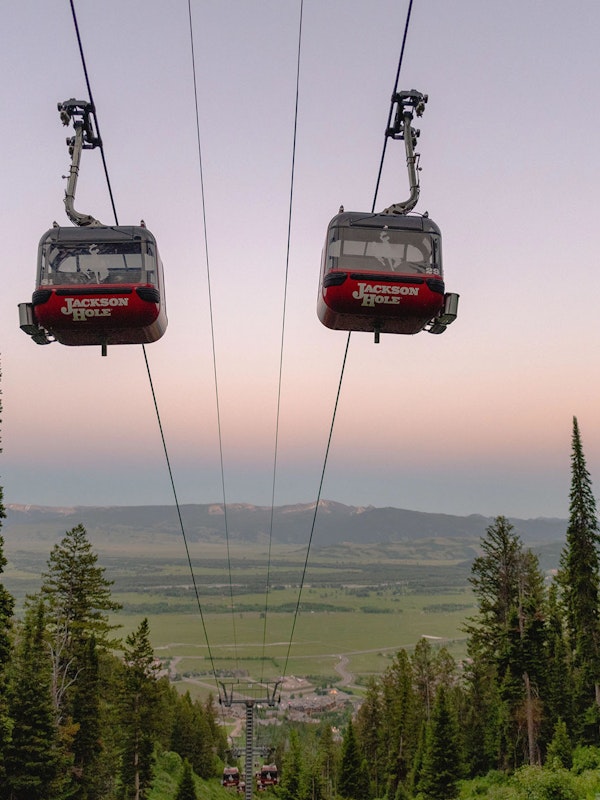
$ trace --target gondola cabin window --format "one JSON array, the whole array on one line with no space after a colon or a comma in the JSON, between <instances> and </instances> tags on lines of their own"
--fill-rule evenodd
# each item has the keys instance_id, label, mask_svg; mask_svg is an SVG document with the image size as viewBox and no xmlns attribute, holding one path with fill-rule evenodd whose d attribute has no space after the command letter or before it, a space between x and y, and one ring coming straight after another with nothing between
<instances>
[{"instance_id":1,"label":"gondola cabin window","mask_svg":"<svg viewBox=\"0 0 600 800\"><path fill-rule=\"evenodd\" d=\"M390 228L375 229L357 226L334 228L330 230L331 237L327 251L327 259L326 270L362 271L392 273L437 275L442 275L440 252L441 248L439 235L419 231L401 230Z\"/></svg>"},{"instance_id":2,"label":"gondola cabin window","mask_svg":"<svg viewBox=\"0 0 600 800\"><path fill-rule=\"evenodd\" d=\"M156 249L154 243L136 238L132 240L97 242L56 241L50 232L48 238L41 243L39 266L39 286L107 284L150 284L157 287L157 268Z\"/></svg>"}]
</instances>

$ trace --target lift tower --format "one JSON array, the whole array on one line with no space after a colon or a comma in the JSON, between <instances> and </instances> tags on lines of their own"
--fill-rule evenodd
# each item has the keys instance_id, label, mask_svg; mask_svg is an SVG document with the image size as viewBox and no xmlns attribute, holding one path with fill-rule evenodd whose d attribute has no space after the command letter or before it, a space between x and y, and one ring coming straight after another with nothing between
<instances>
[{"instance_id":1,"label":"lift tower","mask_svg":"<svg viewBox=\"0 0 600 800\"><path fill-rule=\"evenodd\" d=\"M229 708L234 704L243 704L246 710L245 739L245 800L252 800L253 786L254 725L254 710L256 705L266 705L274 707L280 702L279 687L282 681L278 680L273 685L253 682L232 684L228 686L221 682L222 694L219 698L219 703Z\"/></svg>"}]
</instances>

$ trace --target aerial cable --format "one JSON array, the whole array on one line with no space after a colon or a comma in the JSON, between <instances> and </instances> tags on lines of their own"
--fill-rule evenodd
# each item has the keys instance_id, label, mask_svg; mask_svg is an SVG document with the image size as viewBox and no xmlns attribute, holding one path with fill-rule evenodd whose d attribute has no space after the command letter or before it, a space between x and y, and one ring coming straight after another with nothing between
<instances>
[{"instance_id":1,"label":"aerial cable","mask_svg":"<svg viewBox=\"0 0 600 800\"><path fill-rule=\"evenodd\" d=\"M392 102L389 113L387 123L385 130L384 140L372 205L371 212L374 213L375 206L379 189L387 146L388 137L387 132L391 128L392 117L394 109L394 103ZM392 97L397 94L401 70L412 10L413 0L409 0L409 2L401 48L399 58Z\"/></svg>"},{"instance_id":2,"label":"aerial cable","mask_svg":"<svg viewBox=\"0 0 600 800\"><path fill-rule=\"evenodd\" d=\"M288 219L284 284L279 363L275 431L270 514L265 599L261 668L261 683L263 678L266 644L271 561L274 519L275 497L277 468L279 432L284 348L290 249L294 186L298 115L300 70L303 12L303 0L300 0L300 8L298 32L294 118Z\"/></svg>"},{"instance_id":3,"label":"aerial cable","mask_svg":"<svg viewBox=\"0 0 600 800\"><path fill-rule=\"evenodd\" d=\"M309 556L314 533L328 459L339 401L341 393L342 384L349 347L350 341L350 332L347 339L334 407L323 463L318 491L306 553L304 565L294 613L292 625L282 677L287 674L287 667L290 655L297 619L299 612L302 592L308 567Z\"/></svg>"},{"instance_id":4,"label":"aerial cable","mask_svg":"<svg viewBox=\"0 0 600 800\"><path fill-rule=\"evenodd\" d=\"M317 496L308 542L304 566L301 578L284 667L282 677L286 675L297 619L299 613L301 598L307 572L309 556L315 529L326 469L333 432L336 417L351 338L351 330L347 337L346 345L343 357L337 393L334 407ZM396 73L393 95L397 92L412 10L413 0L409 0L400 54ZM372 212L374 212L384 161L388 136L385 134L383 147L373 200ZM387 132L390 127L394 106L392 102L386 127Z\"/></svg>"},{"instance_id":5,"label":"aerial cable","mask_svg":"<svg viewBox=\"0 0 600 800\"><path fill-rule=\"evenodd\" d=\"M194 592L207 646L207 650L211 664L211 669L215 678L215 682L218 684L214 660L209 641L207 629L201 603L197 584L186 535L172 471L165 438L155 392L148 361L145 346L142 346L154 405L170 481L175 503L180 527L183 537L187 560L191 575Z\"/></svg>"},{"instance_id":6,"label":"aerial cable","mask_svg":"<svg viewBox=\"0 0 600 800\"><path fill-rule=\"evenodd\" d=\"M186 534L172 471L157 401L146 351L145 345L141 345L143 353L160 434L181 532L184 543L199 612L207 645L207 649L215 682L218 688L217 676L198 590L190 555ZM69 0L84 74L89 98L94 114L102 159L111 203L116 225L118 225L118 219L102 142L97 114L95 108L91 86L76 13L73 0Z\"/></svg>"},{"instance_id":7,"label":"aerial cable","mask_svg":"<svg viewBox=\"0 0 600 800\"><path fill-rule=\"evenodd\" d=\"M94 112L101 156L111 204L115 220L115 225L119 224L106 160L102 140L98 119L95 112L95 105L85 58L83 48L76 12L74 4L74 0L69 0L78 44L79 51L90 103Z\"/></svg>"},{"instance_id":8,"label":"aerial cable","mask_svg":"<svg viewBox=\"0 0 600 800\"><path fill-rule=\"evenodd\" d=\"M201 196L201 206L204 235L204 245L206 266L212 357L219 452L221 484L223 503L224 524L228 567L232 630L234 642L234 653L236 666L238 662L237 639L234 605L233 584L227 505L225 483L223 445L216 350L211 278L206 217L206 203L204 183L202 153L199 117L198 91L196 71L191 0L188 0L188 11L195 111L198 161Z\"/></svg>"}]
</instances>

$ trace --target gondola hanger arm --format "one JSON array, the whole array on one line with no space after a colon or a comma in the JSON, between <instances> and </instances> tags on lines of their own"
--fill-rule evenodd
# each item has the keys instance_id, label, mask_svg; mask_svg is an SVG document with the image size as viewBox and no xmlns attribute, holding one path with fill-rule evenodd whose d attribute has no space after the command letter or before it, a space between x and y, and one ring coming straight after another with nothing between
<instances>
[{"instance_id":1,"label":"gondola hanger arm","mask_svg":"<svg viewBox=\"0 0 600 800\"><path fill-rule=\"evenodd\" d=\"M392 205L384 210L383 214L408 214L417 204L420 192L419 179L419 154L414 151L420 131L412 127L413 115L422 116L429 97L415 90L396 92L392 97L392 104L393 124L386 132L386 136L395 139L403 139L405 144L406 160L409 182L410 194L407 200Z\"/></svg>"},{"instance_id":2,"label":"gondola hanger arm","mask_svg":"<svg viewBox=\"0 0 600 800\"><path fill-rule=\"evenodd\" d=\"M97 135L94 120L94 109L91 103L71 99L58 104L58 108L63 125L68 126L72 121L76 136L67 139L67 145L72 159L65 194L64 202L67 215L74 224L82 227L99 226L103 224L92 216L78 212L74 207L76 189L82 150L101 147L101 140Z\"/></svg>"}]
</instances>

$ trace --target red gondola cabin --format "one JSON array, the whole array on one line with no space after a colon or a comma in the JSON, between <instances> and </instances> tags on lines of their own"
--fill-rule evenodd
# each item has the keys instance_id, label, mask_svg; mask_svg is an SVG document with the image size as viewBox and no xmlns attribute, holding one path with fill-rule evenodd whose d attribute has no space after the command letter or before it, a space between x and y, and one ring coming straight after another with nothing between
<instances>
[{"instance_id":1,"label":"red gondola cabin","mask_svg":"<svg viewBox=\"0 0 600 800\"><path fill-rule=\"evenodd\" d=\"M227 788L234 789L239 789L241 783L239 769L236 767L232 767L226 766L223 771L222 781L222 785Z\"/></svg>"},{"instance_id":2,"label":"red gondola cabin","mask_svg":"<svg viewBox=\"0 0 600 800\"><path fill-rule=\"evenodd\" d=\"M107 345L142 344L156 341L164 334L167 324L161 263L154 236L143 226L112 226L60 227L56 226L44 234L39 244L37 280L31 303L24 303L19 306L21 328L41 345L54 340L69 346L100 345L105 353Z\"/></svg>"},{"instance_id":3,"label":"red gondola cabin","mask_svg":"<svg viewBox=\"0 0 600 800\"><path fill-rule=\"evenodd\" d=\"M440 333L455 319L458 296L445 294L441 250L441 234L437 225L427 217L392 214L377 214L346 212L333 217L329 225L322 259L321 278L317 310L320 321L331 329L375 332L377 342L379 333L414 334L426 329L433 333Z\"/></svg>"},{"instance_id":4,"label":"red gondola cabin","mask_svg":"<svg viewBox=\"0 0 600 800\"><path fill-rule=\"evenodd\" d=\"M261 766L260 771L256 773L257 787L260 792L278 784L278 767L274 764L270 764Z\"/></svg>"}]
</instances>

